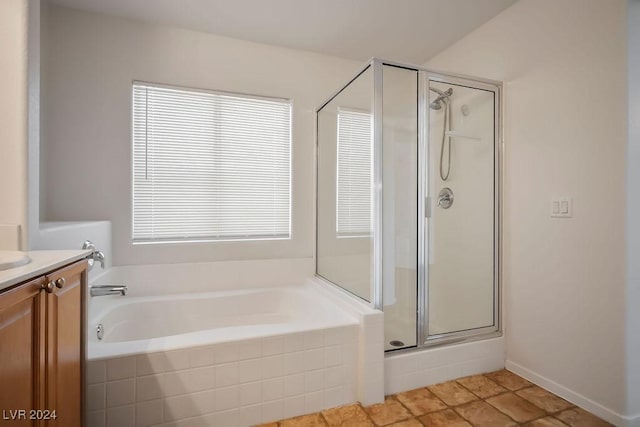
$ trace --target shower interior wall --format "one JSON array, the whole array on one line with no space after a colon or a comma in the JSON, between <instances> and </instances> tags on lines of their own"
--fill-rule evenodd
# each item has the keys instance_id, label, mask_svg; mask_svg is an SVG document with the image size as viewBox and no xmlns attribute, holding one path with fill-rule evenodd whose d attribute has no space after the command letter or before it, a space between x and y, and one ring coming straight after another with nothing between
<instances>
[{"instance_id":1,"label":"shower interior wall","mask_svg":"<svg viewBox=\"0 0 640 427\"><path fill-rule=\"evenodd\" d=\"M440 208L434 201L428 223L428 312L429 336L493 325L494 319L494 179L495 152L494 147L494 92L443 82L431 81L430 86L442 91L452 88L452 94L448 99L450 110L448 130L460 137L450 137L446 135L443 144L442 137L444 122L445 106L439 110L429 108L429 191L433 200L443 188L451 188L455 200L449 209ZM430 92L431 100L438 97L437 93ZM444 154L441 161L441 152L444 147ZM440 175L447 177L445 182Z\"/></svg>"}]
</instances>

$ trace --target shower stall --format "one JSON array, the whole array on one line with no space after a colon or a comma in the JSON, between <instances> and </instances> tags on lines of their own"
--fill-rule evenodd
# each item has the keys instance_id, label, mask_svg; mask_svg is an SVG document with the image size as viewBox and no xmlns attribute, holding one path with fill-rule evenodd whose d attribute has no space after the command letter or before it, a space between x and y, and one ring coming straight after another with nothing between
<instances>
[{"instance_id":1,"label":"shower stall","mask_svg":"<svg viewBox=\"0 0 640 427\"><path fill-rule=\"evenodd\" d=\"M440 73L413 66L373 59L350 81L316 111L317 135L316 274L384 311L385 351L394 351L500 335L500 203L501 185L500 82Z\"/></svg>"}]
</instances>

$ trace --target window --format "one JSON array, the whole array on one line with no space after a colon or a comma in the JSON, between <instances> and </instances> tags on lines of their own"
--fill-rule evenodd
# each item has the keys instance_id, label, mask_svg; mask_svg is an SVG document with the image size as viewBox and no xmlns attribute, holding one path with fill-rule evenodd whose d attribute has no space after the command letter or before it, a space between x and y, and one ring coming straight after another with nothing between
<instances>
[{"instance_id":1,"label":"window","mask_svg":"<svg viewBox=\"0 0 640 427\"><path fill-rule=\"evenodd\" d=\"M251 239L277 239L290 237L290 199L291 104L288 100L206 91L181 89L135 82L133 86L133 242Z\"/></svg>"},{"instance_id":2,"label":"window","mask_svg":"<svg viewBox=\"0 0 640 427\"><path fill-rule=\"evenodd\" d=\"M339 108L337 118L337 214L336 227L337 237L365 237L371 235L372 165L372 117L370 113L356 110Z\"/></svg>"}]
</instances>

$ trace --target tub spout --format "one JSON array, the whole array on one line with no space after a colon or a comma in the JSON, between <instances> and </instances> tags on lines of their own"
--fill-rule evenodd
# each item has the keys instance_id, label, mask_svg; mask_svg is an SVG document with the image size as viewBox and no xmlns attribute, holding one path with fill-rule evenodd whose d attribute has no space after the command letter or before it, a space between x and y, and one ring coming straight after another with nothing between
<instances>
[{"instance_id":1,"label":"tub spout","mask_svg":"<svg viewBox=\"0 0 640 427\"><path fill-rule=\"evenodd\" d=\"M114 295L120 295L125 296L128 290L127 286L121 285L104 285L100 286L90 286L90 295L93 297L99 296Z\"/></svg>"}]
</instances>

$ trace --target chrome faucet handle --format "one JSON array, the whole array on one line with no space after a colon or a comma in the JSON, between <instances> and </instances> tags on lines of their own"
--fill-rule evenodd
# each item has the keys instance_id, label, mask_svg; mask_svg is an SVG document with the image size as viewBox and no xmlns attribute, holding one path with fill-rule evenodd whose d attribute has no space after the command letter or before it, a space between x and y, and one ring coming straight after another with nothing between
<instances>
[{"instance_id":1,"label":"chrome faucet handle","mask_svg":"<svg viewBox=\"0 0 640 427\"><path fill-rule=\"evenodd\" d=\"M439 192L438 197L437 206L446 209L450 208L453 203L454 199L454 197L453 193L451 189L447 187L445 187Z\"/></svg>"},{"instance_id":2,"label":"chrome faucet handle","mask_svg":"<svg viewBox=\"0 0 640 427\"><path fill-rule=\"evenodd\" d=\"M92 269L95 261L99 261L103 270L105 267L105 256L103 252L96 250L96 247L94 243L86 239L82 247L83 250L89 250L93 253L87 256L88 263L89 265L89 269Z\"/></svg>"},{"instance_id":3,"label":"chrome faucet handle","mask_svg":"<svg viewBox=\"0 0 640 427\"><path fill-rule=\"evenodd\" d=\"M94 243L88 240L86 240L83 244L82 249L85 250L90 250L95 251L95 247L96 248Z\"/></svg>"},{"instance_id":4,"label":"chrome faucet handle","mask_svg":"<svg viewBox=\"0 0 640 427\"><path fill-rule=\"evenodd\" d=\"M101 251L94 251L92 255L94 261L96 261L100 262L102 270L103 269L105 268L105 256L103 252Z\"/></svg>"}]
</instances>

